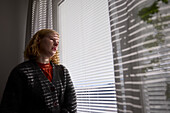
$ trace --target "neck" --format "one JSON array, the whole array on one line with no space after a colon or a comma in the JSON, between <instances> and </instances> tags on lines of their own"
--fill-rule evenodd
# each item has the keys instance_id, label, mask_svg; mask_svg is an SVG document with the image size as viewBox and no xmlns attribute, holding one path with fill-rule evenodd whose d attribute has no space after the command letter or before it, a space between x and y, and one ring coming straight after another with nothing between
<instances>
[{"instance_id":1,"label":"neck","mask_svg":"<svg viewBox=\"0 0 170 113\"><path fill-rule=\"evenodd\" d=\"M49 58L41 57L39 57L35 60L38 62L44 64L46 64L50 62Z\"/></svg>"}]
</instances>

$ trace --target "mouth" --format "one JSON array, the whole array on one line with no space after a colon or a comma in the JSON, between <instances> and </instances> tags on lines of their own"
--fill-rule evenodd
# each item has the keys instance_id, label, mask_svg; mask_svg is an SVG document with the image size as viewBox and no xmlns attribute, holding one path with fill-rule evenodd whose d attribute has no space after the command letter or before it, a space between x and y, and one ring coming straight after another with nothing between
<instances>
[{"instance_id":1,"label":"mouth","mask_svg":"<svg viewBox=\"0 0 170 113\"><path fill-rule=\"evenodd\" d=\"M54 47L53 46L52 50L55 51L58 49Z\"/></svg>"}]
</instances>

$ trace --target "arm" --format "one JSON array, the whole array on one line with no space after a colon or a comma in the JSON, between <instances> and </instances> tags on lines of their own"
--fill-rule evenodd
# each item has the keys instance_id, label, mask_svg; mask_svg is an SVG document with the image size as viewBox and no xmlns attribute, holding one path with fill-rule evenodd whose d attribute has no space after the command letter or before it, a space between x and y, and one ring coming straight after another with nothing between
<instances>
[{"instance_id":1,"label":"arm","mask_svg":"<svg viewBox=\"0 0 170 113\"><path fill-rule=\"evenodd\" d=\"M76 95L74 87L70 76L68 71L64 66L64 70L65 82L66 87L64 95L64 99L63 106L65 109L63 109L62 113L76 113L77 112L77 108Z\"/></svg>"},{"instance_id":2,"label":"arm","mask_svg":"<svg viewBox=\"0 0 170 113\"><path fill-rule=\"evenodd\" d=\"M0 112L3 113L19 113L21 109L22 103L23 86L23 81L19 74L19 72L14 69L11 73L9 77L4 91L3 98L2 97Z\"/></svg>"}]
</instances>

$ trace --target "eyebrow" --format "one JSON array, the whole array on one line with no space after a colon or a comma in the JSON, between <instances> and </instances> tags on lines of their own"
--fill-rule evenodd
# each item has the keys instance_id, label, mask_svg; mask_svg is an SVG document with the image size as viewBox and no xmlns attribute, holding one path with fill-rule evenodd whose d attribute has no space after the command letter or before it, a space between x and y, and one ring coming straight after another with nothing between
<instances>
[{"instance_id":1,"label":"eyebrow","mask_svg":"<svg viewBox=\"0 0 170 113\"><path fill-rule=\"evenodd\" d=\"M54 38L58 36L49 36L51 35L47 36L52 39L58 40L59 38L60 37L56 38Z\"/></svg>"}]
</instances>

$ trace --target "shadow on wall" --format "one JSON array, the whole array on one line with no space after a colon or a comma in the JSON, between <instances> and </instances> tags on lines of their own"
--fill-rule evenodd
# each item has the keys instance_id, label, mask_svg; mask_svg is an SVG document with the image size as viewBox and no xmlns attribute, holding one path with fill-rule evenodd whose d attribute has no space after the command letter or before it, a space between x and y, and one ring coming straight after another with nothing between
<instances>
[{"instance_id":1,"label":"shadow on wall","mask_svg":"<svg viewBox=\"0 0 170 113\"><path fill-rule=\"evenodd\" d=\"M28 1L30 0L1 0L0 3L0 12L1 16L0 21L0 32L1 36L0 41L0 54L1 52L0 59L0 100L1 102L2 95L10 72L12 68L22 61L23 61L23 52L24 50L26 26L27 17Z\"/></svg>"}]
</instances>

